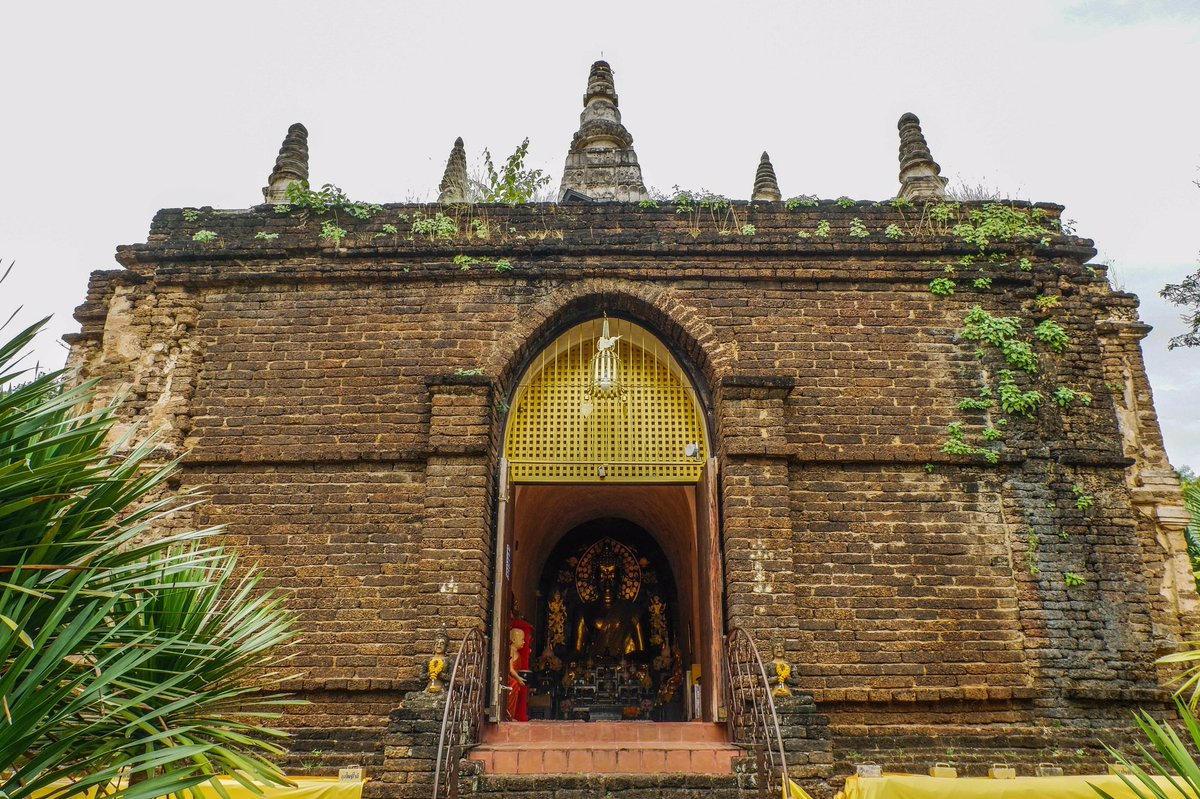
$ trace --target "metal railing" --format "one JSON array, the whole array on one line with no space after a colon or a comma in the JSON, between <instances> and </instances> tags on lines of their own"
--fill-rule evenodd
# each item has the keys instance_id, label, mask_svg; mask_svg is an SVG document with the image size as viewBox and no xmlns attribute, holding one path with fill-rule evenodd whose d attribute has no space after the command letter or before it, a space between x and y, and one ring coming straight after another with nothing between
<instances>
[{"instance_id":1,"label":"metal railing","mask_svg":"<svg viewBox=\"0 0 1200 799\"><path fill-rule=\"evenodd\" d=\"M487 648L486 637L476 628L466 634L455 658L446 697L435 765L433 789L433 799L457 799L459 788L459 770L461 758L467 750L478 743L483 716Z\"/></svg>"},{"instance_id":2,"label":"metal railing","mask_svg":"<svg viewBox=\"0 0 1200 799\"><path fill-rule=\"evenodd\" d=\"M756 783L760 797L779 797L783 792L783 786L789 785L785 753L771 688L761 657L751 636L742 628L733 628L726 638L725 656L727 721L732 742L748 750L753 758L757 776Z\"/></svg>"}]
</instances>

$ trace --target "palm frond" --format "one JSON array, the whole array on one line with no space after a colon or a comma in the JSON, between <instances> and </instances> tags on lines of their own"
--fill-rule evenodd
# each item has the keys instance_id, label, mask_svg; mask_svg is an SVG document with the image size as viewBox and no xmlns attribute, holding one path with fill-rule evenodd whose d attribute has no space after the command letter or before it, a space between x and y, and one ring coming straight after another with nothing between
<instances>
[{"instance_id":1,"label":"palm frond","mask_svg":"<svg viewBox=\"0 0 1200 799\"><path fill-rule=\"evenodd\" d=\"M150 799L170 792L187 797L192 788L219 775L282 784L287 780L269 758L281 752L279 731L262 725L293 701L277 691L285 679L276 650L295 638L294 621L277 595L260 591L255 570L240 570L234 557L212 541L218 528L158 534L204 498L194 492L168 492L166 483L178 463L157 464L153 438L131 446L130 438L108 444L115 422L114 406L96 406L94 384L65 387L62 372L31 376L14 365L45 320L0 343L0 522L5 532L0 554L0 788L9 799L31 799L36 794L55 799L101 787L116 799Z\"/></svg>"}]
</instances>

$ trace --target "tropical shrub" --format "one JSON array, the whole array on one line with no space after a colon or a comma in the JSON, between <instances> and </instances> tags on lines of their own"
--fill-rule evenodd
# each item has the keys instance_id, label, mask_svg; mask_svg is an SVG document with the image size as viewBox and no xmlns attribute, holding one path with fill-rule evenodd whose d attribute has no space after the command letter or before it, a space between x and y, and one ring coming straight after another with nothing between
<instances>
[{"instance_id":1,"label":"tropical shrub","mask_svg":"<svg viewBox=\"0 0 1200 799\"><path fill-rule=\"evenodd\" d=\"M200 498L194 493L167 490L177 464L155 465L153 440L133 447L127 438L107 443L114 430L114 407L96 407L93 384L66 385L62 371L36 376L17 367L18 356L45 323L43 319L0 345L0 638L0 797L57 799L100 787L119 799L148 799L170 793L181 794L220 774L286 785L270 756L281 753L280 732L261 725L290 701L274 692L286 676L275 669L283 658L277 648L294 637L293 620L274 595L257 593L255 572L238 570L234 558L213 542L214 529L161 534L160 530Z\"/></svg>"}]
</instances>

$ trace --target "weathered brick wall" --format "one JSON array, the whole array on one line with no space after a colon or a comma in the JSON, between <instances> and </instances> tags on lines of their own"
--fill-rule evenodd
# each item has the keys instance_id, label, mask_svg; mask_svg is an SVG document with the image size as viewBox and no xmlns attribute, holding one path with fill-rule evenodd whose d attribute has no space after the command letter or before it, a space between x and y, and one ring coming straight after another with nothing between
<instances>
[{"instance_id":1,"label":"weathered brick wall","mask_svg":"<svg viewBox=\"0 0 1200 799\"><path fill-rule=\"evenodd\" d=\"M290 666L309 675L304 679L344 689L351 686L364 690L418 679L421 673L408 655L426 644L439 625L430 601L397 603L396 598L411 591L423 556L422 533L425 523L425 473L421 465L401 463L308 463L196 466L186 469L187 481L206 486L213 499L199 510L201 523L227 525L227 541L264 570L271 585L289 593L288 606L302 616L305 638Z\"/></svg>"},{"instance_id":2,"label":"weathered brick wall","mask_svg":"<svg viewBox=\"0 0 1200 799\"><path fill-rule=\"evenodd\" d=\"M349 233L339 245L318 238L319 220L263 208L233 212L205 210L191 223L177 210L159 212L147 243L119 249L125 270L94 275L71 362L112 394L124 383L134 388L124 414L165 426L163 449L187 452L185 483L209 486L214 498L198 521L226 523L230 540L263 566L268 584L288 593L306 634L294 664L306 673L295 685L317 704L286 719L312 750L325 751L318 729L355 728L347 756L378 763L389 704L419 686L434 631L446 625L454 641L489 618L498 447L504 416L524 362L566 325L603 311L630 316L660 334L696 374L713 423L720 474L727 622L750 629L762 646L784 639L803 690L830 722L794 726L830 731L841 759L871 745L910 758L914 741L975 740L982 759L997 737L1026 735L1040 747L1111 722L1136 702L1162 698L1153 656L1197 606L1194 589L1180 575L1181 540L1140 352L1132 299L1114 293L1083 263L1095 253L1090 242L1062 235L1029 245L1030 270L995 271L991 289L933 296L927 284L975 249L914 210L862 203L852 207L737 206L719 216L621 204L447 208L454 235L408 234L412 219L439 209L390 205L370 220L339 219ZM956 336L971 305L1028 317L1043 294L1061 295L1054 316L1073 337L1067 355L1042 354L1041 383L1087 390L1095 400L1062 415L1048 401L1035 420L1010 415L1000 464L942 454L948 424L961 419L975 436L984 419L957 409L999 365ZM1089 511L1076 510L1075 485L1096 498ZM198 228L218 233L215 243L192 241ZM908 231L895 241L881 234L890 223ZM337 721L359 698L369 709ZM853 219L866 224L867 237L850 236ZM1081 574L1084 586L1067 587L1065 573ZM829 237L813 235L822 219L830 223Z\"/></svg>"},{"instance_id":3,"label":"weathered brick wall","mask_svg":"<svg viewBox=\"0 0 1200 799\"><path fill-rule=\"evenodd\" d=\"M980 698L1029 686L1030 670L1023 647L1012 551L1000 507L999 481L994 475L962 474L958 467L946 466L928 475L921 467L821 464L794 468L790 483L795 574L799 575L796 602L801 614L799 650L809 653L797 665L801 685L811 686L817 699L887 701L960 699L973 689Z\"/></svg>"}]
</instances>

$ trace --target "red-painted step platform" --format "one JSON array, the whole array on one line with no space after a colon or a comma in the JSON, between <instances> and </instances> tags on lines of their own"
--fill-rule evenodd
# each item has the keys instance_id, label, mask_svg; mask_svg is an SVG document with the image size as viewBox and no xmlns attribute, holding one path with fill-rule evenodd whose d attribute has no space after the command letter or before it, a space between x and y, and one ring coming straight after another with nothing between
<instances>
[{"instance_id":1,"label":"red-painted step platform","mask_svg":"<svg viewBox=\"0 0 1200 799\"><path fill-rule=\"evenodd\" d=\"M725 725L700 722L648 722L626 721L592 722L570 721L533 721L525 723L513 722L485 725L481 743L467 757L483 764L486 774L633 774L664 773L731 774L734 759L744 755L743 751L728 742Z\"/></svg>"}]
</instances>

